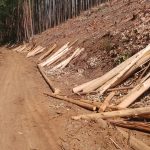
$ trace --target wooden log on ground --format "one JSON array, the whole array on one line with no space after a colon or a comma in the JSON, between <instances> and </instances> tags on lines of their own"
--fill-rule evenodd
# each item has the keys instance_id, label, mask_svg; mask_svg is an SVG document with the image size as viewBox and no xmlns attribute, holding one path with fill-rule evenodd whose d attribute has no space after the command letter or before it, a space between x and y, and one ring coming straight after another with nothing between
<instances>
[{"instance_id":1,"label":"wooden log on ground","mask_svg":"<svg viewBox=\"0 0 150 150\"><path fill-rule=\"evenodd\" d=\"M117 128L120 133L128 140L129 140L129 143L132 148L136 150L150 150L150 147L144 143L140 140L137 139L131 135L130 134L130 139L128 133L124 131L120 128Z\"/></svg>"},{"instance_id":2,"label":"wooden log on ground","mask_svg":"<svg viewBox=\"0 0 150 150\"><path fill-rule=\"evenodd\" d=\"M127 73L129 69L135 65L138 61L139 60L148 52L150 51L150 45L146 47L144 51L139 52L138 56L131 62L127 65L129 66L127 66L117 75L109 81L104 85L101 87L100 87L98 91L101 93L99 94L103 94L106 90L114 85L117 81L121 80L121 78L125 75L126 71Z\"/></svg>"},{"instance_id":3,"label":"wooden log on ground","mask_svg":"<svg viewBox=\"0 0 150 150\"><path fill-rule=\"evenodd\" d=\"M26 58L34 56L44 51L46 49L44 47L40 46L37 47L32 51L29 52L26 57L28 57Z\"/></svg>"},{"instance_id":4,"label":"wooden log on ground","mask_svg":"<svg viewBox=\"0 0 150 150\"><path fill-rule=\"evenodd\" d=\"M70 50L73 48L71 46L70 48L66 48L63 52L60 53L56 56L51 59L47 65L48 66L55 62L64 55Z\"/></svg>"},{"instance_id":5,"label":"wooden log on ground","mask_svg":"<svg viewBox=\"0 0 150 150\"><path fill-rule=\"evenodd\" d=\"M39 57L38 62L39 62L45 58L52 53L52 52L57 46L55 43L54 46L51 48L45 53L41 56Z\"/></svg>"},{"instance_id":6,"label":"wooden log on ground","mask_svg":"<svg viewBox=\"0 0 150 150\"><path fill-rule=\"evenodd\" d=\"M150 76L150 71L146 76L141 79L141 83L144 83Z\"/></svg>"},{"instance_id":7,"label":"wooden log on ground","mask_svg":"<svg viewBox=\"0 0 150 150\"><path fill-rule=\"evenodd\" d=\"M52 97L57 99L66 101L70 103L75 104L83 108L94 111L96 110L96 106L93 106L93 105L82 102L80 100L76 100L62 96L57 95L52 93L43 93L45 94Z\"/></svg>"},{"instance_id":8,"label":"wooden log on ground","mask_svg":"<svg viewBox=\"0 0 150 150\"><path fill-rule=\"evenodd\" d=\"M150 62L148 65L142 73L140 77L139 76L139 80L143 78L144 75L150 67Z\"/></svg>"},{"instance_id":9,"label":"wooden log on ground","mask_svg":"<svg viewBox=\"0 0 150 150\"><path fill-rule=\"evenodd\" d=\"M71 47L75 44L77 43L78 39L77 39L74 41L70 44L69 43L69 47Z\"/></svg>"},{"instance_id":10,"label":"wooden log on ground","mask_svg":"<svg viewBox=\"0 0 150 150\"><path fill-rule=\"evenodd\" d=\"M150 58L150 52L149 52L146 54L133 66L122 78L112 85L112 87L115 87L116 86L126 79L133 74L136 70L140 68L143 63L145 64L145 62L147 62Z\"/></svg>"},{"instance_id":11,"label":"wooden log on ground","mask_svg":"<svg viewBox=\"0 0 150 150\"><path fill-rule=\"evenodd\" d=\"M80 99L81 102L87 103L93 105L97 107L98 110L99 108L100 107L102 103L100 102L98 102L90 100Z\"/></svg>"},{"instance_id":12,"label":"wooden log on ground","mask_svg":"<svg viewBox=\"0 0 150 150\"><path fill-rule=\"evenodd\" d=\"M77 57L84 49L82 48L83 49L77 48L73 54L69 57L54 67L47 72L49 73L54 72L58 70L58 69L61 70L65 68L70 62L73 58Z\"/></svg>"},{"instance_id":13,"label":"wooden log on ground","mask_svg":"<svg viewBox=\"0 0 150 150\"><path fill-rule=\"evenodd\" d=\"M22 47L22 45L21 45L19 46L18 46L12 49L12 51L16 51Z\"/></svg>"},{"instance_id":14,"label":"wooden log on ground","mask_svg":"<svg viewBox=\"0 0 150 150\"><path fill-rule=\"evenodd\" d=\"M102 104L99 108L99 112L101 112L102 111L103 113L106 109L108 105L109 107L109 104L111 100L115 95L115 92L111 92L106 98Z\"/></svg>"},{"instance_id":15,"label":"wooden log on ground","mask_svg":"<svg viewBox=\"0 0 150 150\"><path fill-rule=\"evenodd\" d=\"M41 49L43 48L40 46L36 46L38 47L33 47L35 48L31 49L30 53L29 51L26 57L30 57L35 54L33 53L36 52L37 52Z\"/></svg>"},{"instance_id":16,"label":"wooden log on ground","mask_svg":"<svg viewBox=\"0 0 150 150\"><path fill-rule=\"evenodd\" d=\"M139 53L145 51L145 49L146 49L150 48L150 45L147 46L147 47L131 57L116 67L110 71L108 72L104 75L98 78L83 84L78 86L74 88L73 87L73 92L76 93L82 92L83 93L88 93L95 90L111 79L115 76L120 72L121 72L121 70L131 63L133 60L139 56ZM150 53L149 53L144 56L132 67L131 68L121 79L114 84L113 83L112 87L115 86L125 79L130 75L144 62L150 58Z\"/></svg>"},{"instance_id":17,"label":"wooden log on ground","mask_svg":"<svg viewBox=\"0 0 150 150\"><path fill-rule=\"evenodd\" d=\"M28 45L25 49L20 52L22 53L29 52L33 47L34 46Z\"/></svg>"},{"instance_id":18,"label":"wooden log on ground","mask_svg":"<svg viewBox=\"0 0 150 150\"><path fill-rule=\"evenodd\" d=\"M20 52L24 50L24 48L25 50L27 46L25 45L23 45L23 46L15 51Z\"/></svg>"},{"instance_id":19,"label":"wooden log on ground","mask_svg":"<svg viewBox=\"0 0 150 150\"><path fill-rule=\"evenodd\" d=\"M53 93L57 93L58 94L59 93L59 89L54 88L53 84L52 83L46 75L43 70L41 66L39 65L37 65L37 66L39 70L39 71L46 82L52 91Z\"/></svg>"},{"instance_id":20,"label":"wooden log on ground","mask_svg":"<svg viewBox=\"0 0 150 150\"><path fill-rule=\"evenodd\" d=\"M56 57L58 54L59 56L61 52L61 55L68 47L69 42L63 46L56 52L50 57L45 61L41 63L40 64L41 67L43 67L47 65L48 63L52 62L52 58L54 62L54 57L57 61Z\"/></svg>"},{"instance_id":21,"label":"wooden log on ground","mask_svg":"<svg viewBox=\"0 0 150 150\"><path fill-rule=\"evenodd\" d=\"M132 86L128 86L130 87L121 87L109 89L107 91L109 92L116 91L127 90L135 88Z\"/></svg>"},{"instance_id":22,"label":"wooden log on ground","mask_svg":"<svg viewBox=\"0 0 150 150\"><path fill-rule=\"evenodd\" d=\"M119 109L126 108L130 105L138 98L145 92L150 88L150 78L149 78L143 83L141 83L136 86L136 87L131 90L129 94L128 94L122 98L122 102L117 106Z\"/></svg>"},{"instance_id":23,"label":"wooden log on ground","mask_svg":"<svg viewBox=\"0 0 150 150\"><path fill-rule=\"evenodd\" d=\"M105 119L119 117L126 117L135 116L147 114L150 114L150 106L146 107L140 108L131 109L128 109L115 111L109 112L97 113L82 115L72 117L72 119L76 120L83 119L96 119L100 118Z\"/></svg>"},{"instance_id":24,"label":"wooden log on ground","mask_svg":"<svg viewBox=\"0 0 150 150\"><path fill-rule=\"evenodd\" d=\"M98 110L102 104L102 102L100 102L89 100L81 99L79 100L85 103L91 104L97 107ZM108 105L107 108L113 110L118 110L118 107L116 106Z\"/></svg>"},{"instance_id":25,"label":"wooden log on ground","mask_svg":"<svg viewBox=\"0 0 150 150\"><path fill-rule=\"evenodd\" d=\"M144 132L149 133L150 133L150 123L145 122L133 121L123 121L117 120L119 121L115 120L109 120L110 123L117 126L125 128L132 129Z\"/></svg>"},{"instance_id":26,"label":"wooden log on ground","mask_svg":"<svg viewBox=\"0 0 150 150\"><path fill-rule=\"evenodd\" d=\"M148 114L144 115L140 115L136 117L132 117L138 119L146 119L144 120L148 119L149 121L150 117L150 114L146 115Z\"/></svg>"}]
</instances>

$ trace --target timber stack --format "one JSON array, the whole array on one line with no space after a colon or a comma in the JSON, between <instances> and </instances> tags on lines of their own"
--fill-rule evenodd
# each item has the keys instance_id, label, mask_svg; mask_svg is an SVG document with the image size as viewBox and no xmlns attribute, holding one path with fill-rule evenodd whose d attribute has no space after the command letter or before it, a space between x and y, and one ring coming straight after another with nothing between
<instances>
[{"instance_id":1,"label":"timber stack","mask_svg":"<svg viewBox=\"0 0 150 150\"><path fill-rule=\"evenodd\" d=\"M150 44L145 48L134 55L119 65L102 76L91 81L82 84L78 86L73 88L72 90L74 94L83 95L87 95L94 94L103 97L103 101L98 101L83 99L74 99L64 96L58 95L60 91L59 89L55 88L53 84L50 80L47 75L62 71L70 62L71 60L76 58L80 53L84 52L84 48L78 48L80 47L72 48L77 43L78 39L72 42L68 42L54 52L58 45L54 44L51 48L47 48L40 46L32 47L30 50L28 45L19 46L12 51L23 52L28 52L26 57L31 57L44 53L38 58L37 63L38 68L43 77L49 85L53 93L45 93L45 94L55 98L69 102L90 110L94 111L99 113L94 113L86 115L75 116L72 118L76 120L81 119L96 119L100 118L103 119L124 118L118 121L111 120L110 122L115 125L124 127L129 128L134 128L145 131L150 131L150 127L149 123L135 122L130 121L127 119L136 117L139 118L150 118L150 106L135 108L129 107L137 100L150 88ZM139 71L138 77L135 81L128 86L123 84L125 82L131 77L135 78L134 77L135 73L136 75ZM121 95L122 90L126 93L120 97L117 95Z\"/></svg>"},{"instance_id":2,"label":"timber stack","mask_svg":"<svg viewBox=\"0 0 150 150\"><path fill-rule=\"evenodd\" d=\"M73 88L73 92L80 95L84 94L96 94L103 97L103 101L98 101L100 102L91 101L92 105L97 107L98 113L85 114L77 116L73 116L72 119L76 120L83 119L89 120L90 119L102 119L106 120L113 125L120 127L131 129L138 130L148 133L150 133L150 124L148 120L150 119L150 105L143 107L139 105L136 109L133 104L137 101L139 101L141 97L145 92L149 90L150 86L150 43L148 46L131 57L107 73L100 77L91 81L85 83ZM133 78L133 83L127 86L124 84L129 78ZM121 95L123 90L125 94ZM89 103L89 100L83 102ZM136 74L136 80L135 78Z\"/></svg>"},{"instance_id":3,"label":"timber stack","mask_svg":"<svg viewBox=\"0 0 150 150\"><path fill-rule=\"evenodd\" d=\"M75 120L85 119L88 120L100 120L101 124L106 124L106 122L112 125L117 127L118 131L127 139L127 133L120 129L120 127L126 128L134 130L138 130L143 132L150 133L150 125L149 121L150 117L150 105L143 107L139 106L135 108L133 104L137 101L139 101L142 95L149 90L150 86L150 44L143 49L108 72L102 76L77 86L72 89L74 95L78 95L82 96L82 98L75 99L60 94L60 89L56 88L53 83L50 79L48 75L51 75L55 73L59 73L74 59L84 52L84 48L75 46L78 40L74 40L76 41L68 42L59 48L58 49L55 43L51 47L33 46L26 44L13 48L13 52L14 51L21 53L27 53L26 58L38 56L37 61L37 66L42 76L51 89L52 93L43 93L48 96L77 105L78 106L94 112L90 114L82 114L77 116L73 116L72 119ZM139 141L133 137L131 139L132 146L137 149L143 146L148 150L150 149L149 147L140 141ZM100 100L87 99L88 95L93 95L104 98ZM124 84L131 78L133 78L132 82L128 85ZM85 98L83 98L83 94ZM124 94L121 93L124 92Z\"/></svg>"}]
</instances>

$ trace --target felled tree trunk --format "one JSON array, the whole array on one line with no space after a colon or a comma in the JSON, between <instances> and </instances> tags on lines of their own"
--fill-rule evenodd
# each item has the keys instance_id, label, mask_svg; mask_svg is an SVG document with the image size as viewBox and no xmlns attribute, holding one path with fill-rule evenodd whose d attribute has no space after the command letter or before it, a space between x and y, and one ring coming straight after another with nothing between
<instances>
[{"instance_id":1,"label":"felled tree trunk","mask_svg":"<svg viewBox=\"0 0 150 150\"><path fill-rule=\"evenodd\" d=\"M129 94L124 97L123 98L122 102L117 106L119 109L126 108L130 105L138 98L146 91L150 88L150 78L148 79L144 82L139 84L134 88L131 90Z\"/></svg>"},{"instance_id":2,"label":"felled tree trunk","mask_svg":"<svg viewBox=\"0 0 150 150\"><path fill-rule=\"evenodd\" d=\"M83 84L74 88L73 87L73 92L76 93L80 92L84 93L88 93L93 91L100 87L104 84L110 80L114 77L118 75L124 68L130 64L131 68L130 66L128 69L125 70L128 72L122 72L123 76L118 80L111 85L111 87L112 87L118 84L128 77L130 75L142 64L150 58L150 45L147 46L147 47L136 54L122 63L118 66L113 69L101 77L100 77L89 82ZM137 56L139 60L137 62L134 60L136 59L137 61ZM136 62L134 65L133 62L133 61Z\"/></svg>"},{"instance_id":3,"label":"felled tree trunk","mask_svg":"<svg viewBox=\"0 0 150 150\"><path fill-rule=\"evenodd\" d=\"M45 58L52 53L52 52L57 46L55 43L54 46L51 48L38 59L39 62Z\"/></svg>"},{"instance_id":4,"label":"felled tree trunk","mask_svg":"<svg viewBox=\"0 0 150 150\"><path fill-rule=\"evenodd\" d=\"M62 96L57 95L52 93L44 93L47 95L57 99L66 101L70 103L75 104L86 109L94 111L96 110L96 106L91 105L93 104L88 104L83 102L79 100L76 100Z\"/></svg>"},{"instance_id":5,"label":"felled tree trunk","mask_svg":"<svg viewBox=\"0 0 150 150\"><path fill-rule=\"evenodd\" d=\"M142 108L129 109L114 111L110 112L98 113L82 115L72 117L72 119L76 120L83 119L96 119L100 118L105 119L119 117L125 117L136 116L144 114L150 114L150 107L144 107Z\"/></svg>"}]
</instances>

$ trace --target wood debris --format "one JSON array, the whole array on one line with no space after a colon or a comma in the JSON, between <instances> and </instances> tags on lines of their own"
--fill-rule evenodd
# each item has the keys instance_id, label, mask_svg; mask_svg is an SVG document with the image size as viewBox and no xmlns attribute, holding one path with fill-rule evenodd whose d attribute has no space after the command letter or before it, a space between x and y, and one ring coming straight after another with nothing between
<instances>
[{"instance_id":1,"label":"wood debris","mask_svg":"<svg viewBox=\"0 0 150 150\"><path fill-rule=\"evenodd\" d=\"M55 66L46 73L56 72L55 71L64 69L70 62L73 58L77 57L83 50L84 52L84 48L80 49L81 48L77 48L73 54L65 60L60 63L59 64Z\"/></svg>"},{"instance_id":2,"label":"wood debris","mask_svg":"<svg viewBox=\"0 0 150 150\"><path fill-rule=\"evenodd\" d=\"M42 60L52 53L52 52L57 46L55 43L54 46L51 48L45 53L41 56L39 57L38 62L42 61Z\"/></svg>"},{"instance_id":3,"label":"wood debris","mask_svg":"<svg viewBox=\"0 0 150 150\"><path fill-rule=\"evenodd\" d=\"M53 97L57 99L66 101L77 105L81 107L85 108L89 110L95 111L96 109L96 107L91 104L88 104L83 102L79 100L76 100L62 96L51 93L44 93L47 95Z\"/></svg>"},{"instance_id":4,"label":"wood debris","mask_svg":"<svg viewBox=\"0 0 150 150\"><path fill-rule=\"evenodd\" d=\"M150 45L147 46L147 47L133 56L122 63L118 66L113 69L101 77L98 78L73 88L73 92L76 93L82 92L83 93L88 93L93 91L97 89L99 89L98 92L99 90L101 94L105 92L108 89L115 86L124 80L128 77L140 67L142 63L148 60L149 60L150 56Z\"/></svg>"},{"instance_id":5,"label":"wood debris","mask_svg":"<svg viewBox=\"0 0 150 150\"><path fill-rule=\"evenodd\" d=\"M74 88L73 87L73 92L80 95L85 94L83 95L96 94L103 97L103 102L95 102L88 100L87 99L87 103L91 103L92 105L96 106L99 113L85 114L71 117L75 120L84 119L90 120L88 119L104 119L116 126L118 126L130 129L138 130L149 133L150 129L149 121L147 119L145 122L141 121L133 121L132 118L138 118L142 119L147 118L149 119L150 113L150 107L149 105L144 107L132 108L127 108L129 107L147 91L150 87L150 62L149 64L150 58L150 43L148 46L122 63L118 66L108 72L101 77L80 85ZM134 76L135 73L136 75L136 77L130 85L123 86L123 81L128 80L129 77ZM118 121L118 118L125 118L129 120L122 121ZM139 70L143 70L141 71L139 73ZM138 71L138 74L135 72ZM113 101L111 100L113 97ZM83 101L86 102L86 100ZM120 94L123 93L125 94Z\"/></svg>"},{"instance_id":6,"label":"wood debris","mask_svg":"<svg viewBox=\"0 0 150 150\"><path fill-rule=\"evenodd\" d=\"M105 119L111 118L124 117L128 117L141 115L150 114L150 105L149 107L137 108L131 109L127 109L115 111L108 112L98 113L93 114L92 112L92 114L88 114L76 116L75 116L71 118L75 120L84 119L100 119L98 118Z\"/></svg>"}]
</instances>

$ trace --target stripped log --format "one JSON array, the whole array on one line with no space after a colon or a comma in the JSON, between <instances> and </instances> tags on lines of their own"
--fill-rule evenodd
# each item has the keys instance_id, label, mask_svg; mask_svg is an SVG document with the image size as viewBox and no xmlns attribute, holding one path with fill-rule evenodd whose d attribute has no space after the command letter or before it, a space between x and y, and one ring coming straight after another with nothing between
<instances>
[{"instance_id":1,"label":"stripped log","mask_svg":"<svg viewBox=\"0 0 150 150\"><path fill-rule=\"evenodd\" d=\"M68 46L69 42L63 46L55 53L45 61L41 63L40 64L41 68L42 67L46 66L49 62L52 62L52 58L53 59L58 55L61 53L64 53L62 52L68 48Z\"/></svg>"},{"instance_id":2,"label":"stripped log","mask_svg":"<svg viewBox=\"0 0 150 150\"><path fill-rule=\"evenodd\" d=\"M81 102L87 103L93 105L97 107L98 110L102 104L102 102L99 102L90 100L80 99ZM118 110L118 107L110 105L108 105L107 108L113 110Z\"/></svg>"},{"instance_id":3,"label":"stripped log","mask_svg":"<svg viewBox=\"0 0 150 150\"><path fill-rule=\"evenodd\" d=\"M41 66L39 65L37 65L37 66L39 70L39 71L46 82L52 91L53 93L57 93L58 94L59 93L59 89L54 88L53 84L52 83L46 75L43 70Z\"/></svg>"},{"instance_id":4,"label":"stripped log","mask_svg":"<svg viewBox=\"0 0 150 150\"><path fill-rule=\"evenodd\" d=\"M139 84L134 88L130 91L130 93L125 96L121 99L122 102L117 106L119 109L126 108L130 105L138 98L145 92L150 88L150 78L147 79L147 80L142 83Z\"/></svg>"},{"instance_id":5,"label":"stripped log","mask_svg":"<svg viewBox=\"0 0 150 150\"><path fill-rule=\"evenodd\" d=\"M104 85L100 88L99 88L98 92L99 90L100 94L102 94L109 88L113 86L111 85L113 85L123 77L126 72L128 72L129 69L135 65L138 61L139 60L148 52L150 51L150 45L149 45L143 50L145 51L140 51L137 57L133 60L131 60L133 61L129 63L128 66L127 66L117 75L112 79L109 81Z\"/></svg>"},{"instance_id":6,"label":"stripped log","mask_svg":"<svg viewBox=\"0 0 150 150\"><path fill-rule=\"evenodd\" d=\"M125 128L132 129L144 132L150 133L150 123L145 122L133 121L125 121L117 120L119 121L115 120L109 120L110 123L117 126Z\"/></svg>"},{"instance_id":7,"label":"stripped log","mask_svg":"<svg viewBox=\"0 0 150 150\"><path fill-rule=\"evenodd\" d=\"M109 92L116 91L127 90L135 88L132 86L128 87L121 87L109 89L107 91Z\"/></svg>"},{"instance_id":8,"label":"stripped log","mask_svg":"<svg viewBox=\"0 0 150 150\"><path fill-rule=\"evenodd\" d=\"M27 46L25 45L24 45L15 51L20 52L24 50L24 48L25 50Z\"/></svg>"},{"instance_id":9,"label":"stripped log","mask_svg":"<svg viewBox=\"0 0 150 150\"><path fill-rule=\"evenodd\" d=\"M39 62L45 58L52 53L52 52L57 46L55 43L54 46L51 48L45 53L41 56L39 57L38 62Z\"/></svg>"},{"instance_id":10,"label":"stripped log","mask_svg":"<svg viewBox=\"0 0 150 150\"><path fill-rule=\"evenodd\" d=\"M142 78L141 83L144 83L150 76L150 71L146 76Z\"/></svg>"},{"instance_id":11,"label":"stripped log","mask_svg":"<svg viewBox=\"0 0 150 150\"><path fill-rule=\"evenodd\" d=\"M69 43L69 47L71 47L78 42L78 39L77 39L70 44Z\"/></svg>"},{"instance_id":12,"label":"stripped log","mask_svg":"<svg viewBox=\"0 0 150 150\"><path fill-rule=\"evenodd\" d=\"M77 57L84 49L85 48L79 49L81 48L77 48L73 54L65 60L60 63L48 71L48 73L54 72L58 70L58 69L61 70L65 68L70 62L73 58Z\"/></svg>"},{"instance_id":13,"label":"stripped log","mask_svg":"<svg viewBox=\"0 0 150 150\"><path fill-rule=\"evenodd\" d=\"M130 139L128 133L124 131L120 128L117 128L120 133L128 140L129 140L129 142L130 146L136 150L150 150L150 147L144 143L140 140L137 139L131 135L130 134Z\"/></svg>"},{"instance_id":14,"label":"stripped log","mask_svg":"<svg viewBox=\"0 0 150 150\"><path fill-rule=\"evenodd\" d=\"M111 92L106 98L102 104L99 108L99 112L102 112L100 111L104 112L106 109L108 105L109 107L109 104L112 98L114 97L115 93L116 92Z\"/></svg>"},{"instance_id":15,"label":"stripped log","mask_svg":"<svg viewBox=\"0 0 150 150\"><path fill-rule=\"evenodd\" d=\"M99 108L100 107L102 103L100 102L98 102L90 100L80 99L81 102L87 103L93 105L97 107L98 110Z\"/></svg>"},{"instance_id":16,"label":"stripped log","mask_svg":"<svg viewBox=\"0 0 150 150\"><path fill-rule=\"evenodd\" d=\"M150 61L148 65L149 66L147 66L139 78L139 80L142 79L142 78L147 71L150 67Z\"/></svg>"},{"instance_id":17,"label":"stripped log","mask_svg":"<svg viewBox=\"0 0 150 150\"><path fill-rule=\"evenodd\" d=\"M146 50L150 49L150 45L147 46L147 47L131 57L116 67L110 71L108 72L104 75L103 76L88 82L78 86L74 88L73 87L73 92L76 93L82 92L83 93L88 93L95 90L100 87L108 81L114 77L119 73L134 60L138 57L140 53L145 51ZM149 60L150 56L150 55L149 51L148 53L144 55L141 59L128 70L121 79L112 85L113 88L115 86L124 80L128 77L136 70L137 70L137 68L146 61Z\"/></svg>"},{"instance_id":18,"label":"stripped log","mask_svg":"<svg viewBox=\"0 0 150 150\"><path fill-rule=\"evenodd\" d=\"M44 51L46 49L41 46L39 46L37 47L32 51L28 53L26 57L28 57L26 58L34 56Z\"/></svg>"},{"instance_id":19,"label":"stripped log","mask_svg":"<svg viewBox=\"0 0 150 150\"><path fill-rule=\"evenodd\" d=\"M48 66L55 62L65 54L70 50L73 48L71 47L72 48L67 48L62 52L60 53L56 56L51 59L47 65Z\"/></svg>"},{"instance_id":20,"label":"stripped log","mask_svg":"<svg viewBox=\"0 0 150 150\"><path fill-rule=\"evenodd\" d=\"M142 118L143 119L150 119L150 114L146 115L148 114L144 115L140 115L137 117L135 117L140 119Z\"/></svg>"},{"instance_id":21,"label":"stripped log","mask_svg":"<svg viewBox=\"0 0 150 150\"><path fill-rule=\"evenodd\" d=\"M62 96L57 95L52 93L43 93L45 94L52 97L57 99L66 101L70 103L75 104L86 109L94 111L96 110L96 106L93 106L93 105L82 102L80 100L76 100Z\"/></svg>"},{"instance_id":22,"label":"stripped log","mask_svg":"<svg viewBox=\"0 0 150 150\"><path fill-rule=\"evenodd\" d=\"M21 51L22 53L29 52L32 48L33 50L33 46L29 45L25 48L25 49Z\"/></svg>"},{"instance_id":23,"label":"stripped log","mask_svg":"<svg viewBox=\"0 0 150 150\"><path fill-rule=\"evenodd\" d=\"M76 120L83 119L96 119L100 118L105 119L117 117L126 117L135 116L147 114L150 114L150 106L147 107L139 108L132 109L128 109L115 111L109 112L98 113L94 114L96 113L91 114L81 115L72 117L72 119Z\"/></svg>"},{"instance_id":24,"label":"stripped log","mask_svg":"<svg viewBox=\"0 0 150 150\"><path fill-rule=\"evenodd\" d=\"M16 51L22 47L22 45L21 45L19 46L18 46L12 49L12 51Z\"/></svg>"}]
</instances>

